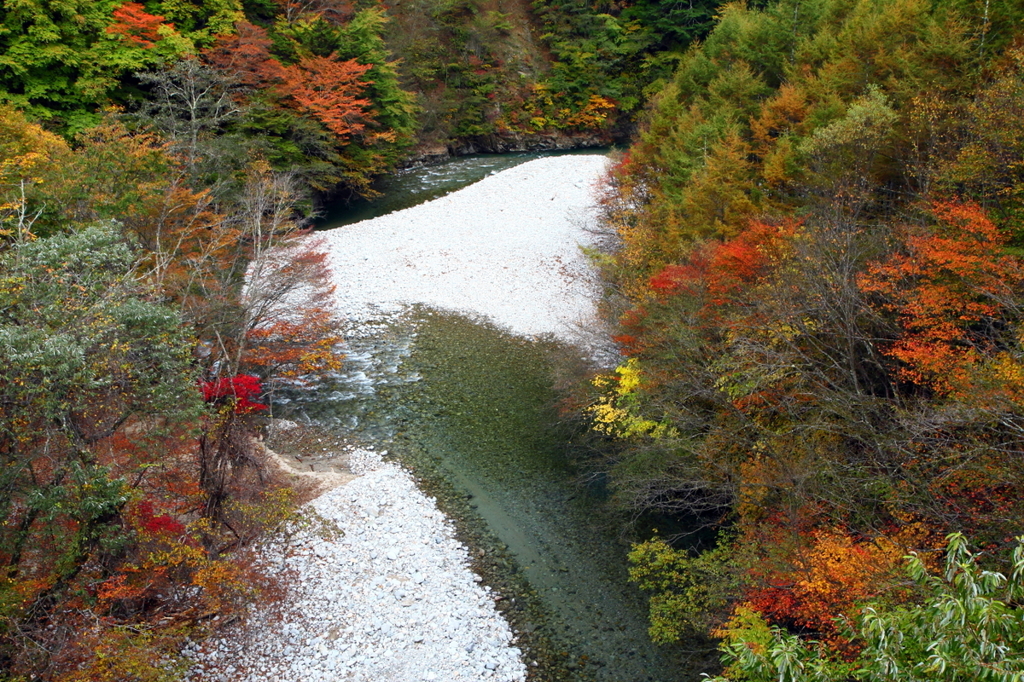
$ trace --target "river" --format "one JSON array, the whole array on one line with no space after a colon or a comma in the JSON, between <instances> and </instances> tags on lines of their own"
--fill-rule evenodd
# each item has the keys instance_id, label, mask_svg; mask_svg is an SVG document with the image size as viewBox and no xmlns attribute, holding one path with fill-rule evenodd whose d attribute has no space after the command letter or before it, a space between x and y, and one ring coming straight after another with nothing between
<instances>
[{"instance_id":1,"label":"river","mask_svg":"<svg viewBox=\"0 0 1024 682\"><path fill-rule=\"evenodd\" d=\"M559 421L555 380L580 373L579 351L553 340L528 340L458 315L417 307L402 315L372 320L372 332L348 339L346 370L312 394L282 394L275 405L276 414L311 422L344 440L373 443L409 468L458 525L465 542L474 548L475 569L507 597L500 606L520 634L535 681L670 682L697 678L699 653L688 654L683 646L657 647L647 639L645 599L627 582L625 556L628 547L619 534L621 520L605 507L600 487L584 485L569 458L571 433ZM537 156L523 154L506 157L476 157L408 172L393 180L384 199L391 207L412 205ZM352 222L340 210L325 224L332 227ZM358 207L363 218L380 208Z\"/></svg>"}]
</instances>

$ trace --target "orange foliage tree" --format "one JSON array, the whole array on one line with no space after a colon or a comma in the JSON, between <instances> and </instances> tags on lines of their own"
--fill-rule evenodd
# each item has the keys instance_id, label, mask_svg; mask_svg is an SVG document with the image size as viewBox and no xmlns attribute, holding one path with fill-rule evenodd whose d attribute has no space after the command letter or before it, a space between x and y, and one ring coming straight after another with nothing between
<instances>
[{"instance_id":1,"label":"orange foliage tree","mask_svg":"<svg viewBox=\"0 0 1024 682\"><path fill-rule=\"evenodd\" d=\"M360 78L371 68L367 65L361 65L352 60L338 60L333 55L329 57L306 57L286 69L283 90L299 108L307 112L322 123L341 140L345 140L363 131L370 118L368 108L371 104L369 100L359 96L368 84Z\"/></svg>"},{"instance_id":2,"label":"orange foliage tree","mask_svg":"<svg viewBox=\"0 0 1024 682\"><path fill-rule=\"evenodd\" d=\"M1006 239L977 205L938 201L930 208L937 225L923 229L905 228L901 234L903 248L884 261L873 264L858 280L862 290L882 297L881 305L898 316L902 333L884 351L901 364L897 372L902 379L930 389L940 395L965 397L973 390L978 369L1006 342L1000 331L1006 320L1017 317L1017 301L1024 278L1024 271L1020 259L1005 252Z\"/></svg>"},{"instance_id":3,"label":"orange foliage tree","mask_svg":"<svg viewBox=\"0 0 1024 682\"><path fill-rule=\"evenodd\" d=\"M802 534L800 543L783 562L756 564L750 568L750 586L744 596L743 606L755 610L776 623L816 633L835 645L844 647L835 618L840 617L854 618L859 614L858 607L867 600L885 597L890 603L905 600L912 595L900 587L898 580L904 557L910 551L932 550L942 546L941 538L920 524L910 524L873 538L864 537L838 526L820 527ZM775 528L775 534L786 531Z\"/></svg>"},{"instance_id":4,"label":"orange foliage tree","mask_svg":"<svg viewBox=\"0 0 1024 682\"><path fill-rule=\"evenodd\" d=\"M273 58L270 53L271 42L264 29L247 22L238 22L235 34L219 36L215 44L203 52L203 59L214 68L226 74L233 80L245 88L258 89L277 86L285 81L285 70L279 61Z\"/></svg>"},{"instance_id":5,"label":"orange foliage tree","mask_svg":"<svg viewBox=\"0 0 1024 682\"><path fill-rule=\"evenodd\" d=\"M211 66L229 75L245 88L268 89L290 106L311 116L320 122L342 142L361 133L372 120L370 100L361 96L369 83L361 78L371 67L352 60L340 60L333 54L327 57L311 55L302 57L294 64L284 65L270 53L272 43L263 29L244 22L239 24L237 35L222 36L214 46L204 52L204 57Z\"/></svg>"},{"instance_id":6,"label":"orange foliage tree","mask_svg":"<svg viewBox=\"0 0 1024 682\"><path fill-rule=\"evenodd\" d=\"M143 5L136 2L127 2L113 11L114 22L106 28L107 33L119 35L124 39L144 48L152 47L160 38L159 29L164 25L164 16L148 14ZM166 24L168 28L173 29L173 24Z\"/></svg>"}]
</instances>

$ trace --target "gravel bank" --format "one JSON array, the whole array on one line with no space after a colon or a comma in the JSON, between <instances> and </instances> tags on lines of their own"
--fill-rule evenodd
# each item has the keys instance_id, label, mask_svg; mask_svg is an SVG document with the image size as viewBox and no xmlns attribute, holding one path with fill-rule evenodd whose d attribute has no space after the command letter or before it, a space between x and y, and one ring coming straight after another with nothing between
<instances>
[{"instance_id":1,"label":"gravel bank","mask_svg":"<svg viewBox=\"0 0 1024 682\"><path fill-rule=\"evenodd\" d=\"M451 525L401 468L381 461L371 449L350 453L351 465L358 478L317 498L310 505L344 532L336 540L308 536L266 549L268 562L292 570L294 577L283 615L254 612L245 634L210 641L188 654L197 661L191 678L254 682L267 679L386 682L524 681L527 671L508 625L494 607L495 597L470 570L467 549L455 540ZM608 164L601 155L542 158L503 172L450 195L419 206L324 233L336 281L338 306L347 317L350 335L372 332L374 321L417 303L488 319L517 334L531 336L550 334L579 346L600 362L608 346L594 331L599 287L579 247L593 240L585 228L592 218L593 186Z\"/></svg>"},{"instance_id":2,"label":"gravel bank","mask_svg":"<svg viewBox=\"0 0 1024 682\"><path fill-rule=\"evenodd\" d=\"M187 653L196 660L191 679L262 682L268 679L320 682L351 680L358 682L414 682L435 680L444 682L523 681L526 671L508 625L494 609L495 595L468 569L468 550L455 539L452 526L437 509L433 499L420 492L408 473L391 463L381 463L378 453L365 449L349 455L360 477L317 498L309 505L341 531L333 538L307 533L267 548L263 556L272 570L290 570L296 577L282 612L254 613L245 635L210 640Z\"/></svg>"},{"instance_id":3,"label":"gravel bank","mask_svg":"<svg viewBox=\"0 0 1024 682\"><path fill-rule=\"evenodd\" d=\"M494 323L524 337L549 334L596 352L606 344L593 330L597 329L596 305L600 292L593 270L579 247L593 243L594 237L586 228L593 223L593 193L595 184L608 165L605 156L580 155L542 158L496 174L445 197L412 208L323 233L328 245L339 306L357 332L358 323L417 303L488 319Z\"/></svg>"}]
</instances>

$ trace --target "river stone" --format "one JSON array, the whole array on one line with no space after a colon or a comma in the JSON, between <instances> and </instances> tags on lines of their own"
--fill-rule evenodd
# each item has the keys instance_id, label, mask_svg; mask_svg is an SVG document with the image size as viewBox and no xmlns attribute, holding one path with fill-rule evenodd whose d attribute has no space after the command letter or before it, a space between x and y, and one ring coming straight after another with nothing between
<instances>
[{"instance_id":1,"label":"river stone","mask_svg":"<svg viewBox=\"0 0 1024 682\"><path fill-rule=\"evenodd\" d=\"M596 207L592 188L608 167L608 158L596 155L546 157L522 164L439 199L374 219L317 233L327 244L338 305L354 328L382 315L398 313L413 303L485 318L517 334L531 337L550 334L582 348L603 365L617 362L617 353L596 312L601 290L590 262L579 246L594 246Z\"/></svg>"},{"instance_id":2,"label":"river stone","mask_svg":"<svg viewBox=\"0 0 1024 682\"><path fill-rule=\"evenodd\" d=\"M264 547L262 560L270 566L280 565L283 553L291 551L302 580L290 584L281 626L276 613L255 611L247 625L254 636L233 638L186 650L196 664L187 678L196 682L217 679L212 672L234 666L237 671L252 671L235 675L232 682L264 682L269 677L300 680L333 680L341 669L353 679L378 680L383 670L393 682L418 682L431 673L447 682L524 682L526 670L508 624L495 610L493 599L469 568L468 550L454 539L454 528L416 487L412 477L397 465L377 461L376 468L357 479L314 500L309 507L336 524L345 534L336 540L303 538L303 542ZM388 576L401 575L394 565L404 550L418 568L406 585L416 585L413 596L398 597L402 582ZM360 514L366 503L383 499L391 502L381 509L387 520L386 528L366 525ZM362 527L367 542L354 545L355 528ZM441 543L420 541L425 537L439 538ZM405 614L426 607L414 618ZM346 624L345 629L335 630L338 621ZM370 549L387 546L383 553ZM310 561L323 555L327 561Z\"/></svg>"}]
</instances>

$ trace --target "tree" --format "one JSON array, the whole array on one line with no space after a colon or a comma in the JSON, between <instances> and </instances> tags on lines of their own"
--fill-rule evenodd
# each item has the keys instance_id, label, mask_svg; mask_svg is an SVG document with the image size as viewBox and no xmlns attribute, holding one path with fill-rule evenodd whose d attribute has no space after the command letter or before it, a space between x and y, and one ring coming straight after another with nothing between
<instances>
[{"instance_id":1,"label":"tree","mask_svg":"<svg viewBox=\"0 0 1024 682\"><path fill-rule=\"evenodd\" d=\"M393 59L384 38L386 27L390 20L387 14L380 8L368 8L357 11L350 21L343 25L337 37L333 50L339 60L352 60L371 67L365 74L366 87L365 96L369 99L374 133L367 141L387 156L389 164L394 163L398 156L412 141L418 125L416 118L418 111L414 95L403 89L398 62Z\"/></svg>"},{"instance_id":2,"label":"tree","mask_svg":"<svg viewBox=\"0 0 1024 682\"><path fill-rule=\"evenodd\" d=\"M966 396L976 390L979 369L1004 345L999 329L1016 316L1017 300L1024 276L1019 259L1004 252L1005 238L977 205L943 202L933 204L930 211L938 223L934 229L905 229L902 236L905 247L885 261L872 264L858 281L862 290L882 296L881 306L897 314L902 330L899 337L883 351L900 362L899 375L902 379L932 389L940 395Z\"/></svg>"},{"instance_id":3,"label":"tree","mask_svg":"<svg viewBox=\"0 0 1024 682\"><path fill-rule=\"evenodd\" d=\"M118 35L123 39L144 48L152 48L161 37L160 29L164 24L164 17L147 13L143 5L136 2L126 2L113 10L112 16L115 21L105 28L107 33Z\"/></svg>"},{"instance_id":4,"label":"tree","mask_svg":"<svg viewBox=\"0 0 1024 682\"><path fill-rule=\"evenodd\" d=\"M333 15L307 9L300 12L287 12L276 21L272 31L274 55L286 66L290 90L285 87L286 104L310 115L325 125L335 136L338 166L343 169L344 189L372 195L369 179L394 166L411 143L416 126L416 108L412 94L401 87L397 62L392 61L383 36L388 17L380 8L367 8L356 11L349 21L341 22ZM358 79L363 86L356 89L353 69L366 67Z\"/></svg>"},{"instance_id":5,"label":"tree","mask_svg":"<svg viewBox=\"0 0 1024 682\"><path fill-rule=\"evenodd\" d=\"M0 400L0 456L4 460L0 477L0 560L4 573L0 585L4 646L9 647L18 632L43 637L46 631L35 631L74 588L80 573L94 571L123 546L122 511L140 485L160 468L201 412L191 360L191 341L174 312L147 300L150 295L133 270L134 256L114 228L94 225L68 234L15 243L0 256L0 376L5 389ZM131 449L109 449L111 438L129 436L134 445Z\"/></svg>"},{"instance_id":6,"label":"tree","mask_svg":"<svg viewBox=\"0 0 1024 682\"><path fill-rule=\"evenodd\" d=\"M286 69L283 90L297 105L322 123L343 143L364 130L370 119L368 109L370 100L356 96L361 94L366 84L360 78L370 69L370 65L360 65L353 60L339 61L332 57L305 57L296 64Z\"/></svg>"},{"instance_id":7,"label":"tree","mask_svg":"<svg viewBox=\"0 0 1024 682\"><path fill-rule=\"evenodd\" d=\"M905 572L922 594L920 602L896 607L869 601L858 619L844 623L847 635L862 648L853 662L846 662L829 656L815 641L804 641L777 628L769 628L754 613L742 613L723 629L726 637L721 649L729 671L717 681L740 680L751 682L839 682L854 679L876 682L914 682L925 680L956 682L978 681L1011 682L1024 676L1024 610L1019 606L1024 593L1024 538L1018 538L1009 567L1009 575L980 566L984 555L970 551L962 534L949 535L945 565L941 576L932 575L921 555L908 555Z\"/></svg>"},{"instance_id":8,"label":"tree","mask_svg":"<svg viewBox=\"0 0 1024 682\"><path fill-rule=\"evenodd\" d=\"M200 340L200 354L207 382L219 382L257 370L273 383L302 380L308 374L336 369L340 366L336 315L328 300L332 289L323 255L314 243L305 242L295 220L295 207L299 197L293 176L273 172L265 161L252 164L234 214L216 223L203 237L234 235L224 243L228 249L186 255L195 276L188 283L190 290L204 285L208 295L190 298L188 318L193 322ZM253 429L252 410L237 410L238 403L222 404L205 424L199 452L202 487L207 496L206 514L220 519L232 484L248 469L262 475L251 437Z\"/></svg>"},{"instance_id":9,"label":"tree","mask_svg":"<svg viewBox=\"0 0 1024 682\"><path fill-rule=\"evenodd\" d=\"M937 131L934 154L934 179L942 192L952 195L959 195L981 205L996 223L1014 231L1013 238L1019 241L1024 225L1024 181L1019 160L1024 149L1024 51L1016 47L1007 51L993 66L995 77L981 88L975 97L947 113L931 125Z\"/></svg>"},{"instance_id":10,"label":"tree","mask_svg":"<svg viewBox=\"0 0 1024 682\"><path fill-rule=\"evenodd\" d=\"M0 161L0 239L26 239L32 237L33 224L48 208L37 199L41 192L44 196L50 188L39 187L53 181L51 169L67 159L70 153L68 145L60 138L27 121L24 115L7 105L1 105L0 110L0 147L3 151Z\"/></svg>"},{"instance_id":11,"label":"tree","mask_svg":"<svg viewBox=\"0 0 1024 682\"><path fill-rule=\"evenodd\" d=\"M740 571L730 543L724 540L715 548L694 555L686 550L673 549L664 539L656 538L634 545L629 554L629 578L645 591L652 592L649 602L650 638L657 643L675 642L686 636L703 635L717 628L722 622L722 618L739 587Z\"/></svg>"},{"instance_id":12,"label":"tree","mask_svg":"<svg viewBox=\"0 0 1024 682\"><path fill-rule=\"evenodd\" d=\"M3 12L0 37L0 90L4 99L42 119L54 119L66 129L77 132L97 122L99 106L107 102L120 85L121 76L194 50L193 43L155 15L146 14L138 3L124 3L120 0L73 0L66 2L51 0L30 0L12 5Z\"/></svg>"},{"instance_id":13,"label":"tree","mask_svg":"<svg viewBox=\"0 0 1024 682\"><path fill-rule=\"evenodd\" d=\"M397 162L396 150L407 142L405 133L391 128L392 120L381 126L374 117L388 102L374 99L370 92L373 82L363 78L365 73L383 69L382 75L387 81L388 69L342 57L335 51L320 55L303 46L280 27L274 37L288 42L289 50L278 50L265 29L242 23L236 36L224 37L204 54L204 59L227 80L237 84L235 100L243 112L235 130L253 141L255 149L277 169L297 172L315 189L326 192L341 188L371 194L370 179ZM290 59L279 60L277 54L286 51ZM395 112L389 109L389 119L395 118ZM343 30L332 26L333 33Z\"/></svg>"},{"instance_id":14,"label":"tree","mask_svg":"<svg viewBox=\"0 0 1024 682\"><path fill-rule=\"evenodd\" d=\"M144 121L152 124L170 142L172 150L182 156L187 170L197 176L205 169L207 178L230 175L234 164L226 164L223 153L213 142L223 134L223 128L239 114L240 108L236 98L238 87L229 75L206 66L196 56L177 61L169 67L160 71L136 73L139 80L151 88L151 96L142 102L141 113Z\"/></svg>"},{"instance_id":15,"label":"tree","mask_svg":"<svg viewBox=\"0 0 1024 682\"><path fill-rule=\"evenodd\" d=\"M249 273L249 282L243 301L248 317L246 339L241 365L269 377L273 387L285 383L305 384L341 367L341 356L337 348L342 340L338 332L340 325L332 298L334 290L322 242L310 236L294 236L254 263Z\"/></svg>"},{"instance_id":16,"label":"tree","mask_svg":"<svg viewBox=\"0 0 1024 682\"><path fill-rule=\"evenodd\" d=\"M270 52L272 42L264 29L247 22L239 22L234 33L221 35L212 46L203 51L203 60L220 73L225 81L235 83L251 92L257 90L276 87L284 81L284 67Z\"/></svg>"}]
</instances>

